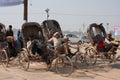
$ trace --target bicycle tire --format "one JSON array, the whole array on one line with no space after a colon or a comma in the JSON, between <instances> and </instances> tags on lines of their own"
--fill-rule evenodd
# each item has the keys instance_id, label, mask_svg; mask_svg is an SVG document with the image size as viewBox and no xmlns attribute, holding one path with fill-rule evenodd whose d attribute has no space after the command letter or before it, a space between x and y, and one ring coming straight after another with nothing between
<instances>
[{"instance_id":1,"label":"bicycle tire","mask_svg":"<svg viewBox=\"0 0 120 80\"><path fill-rule=\"evenodd\" d=\"M83 54L85 53L81 53L79 52L75 57L75 64L77 67L78 68L79 67L80 69L80 67L84 62L84 58Z\"/></svg>"},{"instance_id":2,"label":"bicycle tire","mask_svg":"<svg viewBox=\"0 0 120 80\"><path fill-rule=\"evenodd\" d=\"M23 70L27 71L28 70L30 65L30 61L26 51L21 51L19 55L19 61L18 59L20 66L21 66Z\"/></svg>"},{"instance_id":3,"label":"bicycle tire","mask_svg":"<svg viewBox=\"0 0 120 80\"><path fill-rule=\"evenodd\" d=\"M1 50L3 51L0 51L1 57L1 63L3 67L8 67L9 62L9 58L7 52L5 50Z\"/></svg>"},{"instance_id":4,"label":"bicycle tire","mask_svg":"<svg viewBox=\"0 0 120 80\"><path fill-rule=\"evenodd\" d=\"M87 64L90 65L95 65L97 61L97 54L96 50L92 48L88 48L86 51L85 57L84 57Z\"/></svg>"},{"instance_id":5,"label":"bicycle tire","mask_svg":"<svg viewBox=\"0 0 120 80\"><path fill-rule=\"evenodd\" d=\"M71 75L73 71L73 64L71 60L68 56L60 56L56 59L55 64L55 66L57 73L61 75L62 76L66 76L66 77Z\"/></svg>"}]
</instances>

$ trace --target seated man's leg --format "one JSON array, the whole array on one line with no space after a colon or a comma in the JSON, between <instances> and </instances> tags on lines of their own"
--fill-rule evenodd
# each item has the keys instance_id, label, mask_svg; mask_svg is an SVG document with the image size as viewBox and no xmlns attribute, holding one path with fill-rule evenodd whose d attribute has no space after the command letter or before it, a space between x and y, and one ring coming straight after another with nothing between
<instances>
[{"instance_id":1,"label":"seated man's leg","mask_svg":"<svg viewBox=\"0 0 120 80\"><path fill-rule=\"evenodd\" d=\"M32 50L33 52L37 52L38 55L42 57L45 61L48 66L50 63L50 57L48 53L47 54L47 50L46 52L42 49L38 47L36 40L33 45L33 49Z\"/></svg>"},{"instance_id":2,"label":"seated man's leg","mask_svg":"<svg viewBox=\"0 0 120 80\"><path fill-rule=\"evenodd\" d=\"M37 47L37 52L39 56L40 56L45 60L46 64L50 64L50 57L48 53L44 52L43 51L42 49L38 48Z\"/></svg>"},{"instance_id":3,"label":"seated man's leg","mask_svg":"<svg viewBox=\"0 0 120 80\"><path fill-rule=\"evenodd\" d=\"M37 53L39 56L43 56L44 52L41 50L43 49L37 48Z\"/></svg>"},{"instance_id":4,"label":"seated man's leg","mask_svg":"<svg viewBox=\"0 0 120 80\"><path fill-rule=\"evenodd\" d=\"M50 57L49 53L45 53L44 52L43 57L47 65L49 65L51 63L50 58Z\"/></svg>"},{"instance_id":5,"label":"seated man's leg","mask_svg":"<svg viewBox=\"0 0 120 80\"><path fill-rule=\"evenodd\" d=\"M37 51L37 46L35 42L33 42L32 45L32 50L31 48L32 54L35 54Z\"/></svg>"}]
</instances>

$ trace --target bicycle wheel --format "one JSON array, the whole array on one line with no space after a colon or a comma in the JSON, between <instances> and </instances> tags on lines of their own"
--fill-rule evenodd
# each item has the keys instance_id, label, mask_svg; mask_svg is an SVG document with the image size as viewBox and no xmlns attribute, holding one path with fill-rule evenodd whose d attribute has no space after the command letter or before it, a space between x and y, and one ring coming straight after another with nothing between
<instances>
[{"instance_id":1,"label":"bicycle wheel","mask_svg":"<svg viewBox=\"0 0 120 80\"><path fill-rule=\"evenodd\" d=\"M75 57L75 64L77 68L80 68L80 65L81 67L84 62L84 58L83 54L85 53L81 53L79 52Z\"/></svg>"},{"instance_id":2,"label":"bicycle wheel","mask_svg":"<svg viewBox=\"0 0 120 80\"><path fill-rule=\"evenodd\" d=\"M1 50L3 51L0 51L1 57L1 63L3 67L8 67L9 60L7 52L5 50Z\"/></svg>"},{"instance_id":3,"label":"bicycle wheel","mask_svg":"<svg viewBox=\"0 0 120 80\"><path fill-rule=\"evenodd\" d=\"M97 58L97 51L96 50L92 48L88 48L86 51L86 54L84 56L85 60L88 65L92 65L96 64Z\"/></svg>"},{"instance_id":4,"label":"bicycle wheel","mask_svg":"<svg viewBox=\"0 0 120 80\"><path fill-rule=\"evenodd\" d=\"M73 66L72 62L70 58L64 55L65 56L60 56L56 59L55 66L57 73L63 76L69 76L73 71Z\"/></svg>"},{"instance_id":5,"label":"bicycle wheel","mask_svg":"<svg viewBox=\"0 0 120 80\"><path fill-rule=\"evenodd\" d=\"M29 68L30 63L29 58L26 51L21 51L19 55L19 63L23 70L27 71Z\"/></svg>"}]
</instances>

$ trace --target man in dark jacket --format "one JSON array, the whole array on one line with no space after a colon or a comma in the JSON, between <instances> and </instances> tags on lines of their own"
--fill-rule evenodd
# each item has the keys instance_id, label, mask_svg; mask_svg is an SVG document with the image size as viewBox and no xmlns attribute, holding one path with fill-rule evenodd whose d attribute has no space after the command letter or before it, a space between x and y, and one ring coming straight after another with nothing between
<instances>
[{"instance_id":1,"label":"man in dark jacket","mask_svg":"<svg viewBox=\"0 0 120 80\"><path fill-rule=\"evenodd\" d=\"M6 32L6 36L14 36L13 30L12 29L12 25L9 25L9 28Z\"/></svg>"}]
</instances>

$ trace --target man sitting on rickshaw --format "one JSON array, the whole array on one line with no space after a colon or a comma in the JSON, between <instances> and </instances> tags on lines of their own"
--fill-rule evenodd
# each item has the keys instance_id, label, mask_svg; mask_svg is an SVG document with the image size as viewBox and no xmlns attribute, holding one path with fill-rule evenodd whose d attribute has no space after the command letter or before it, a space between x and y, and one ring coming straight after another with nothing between
<instances>
[{"instance_id":1,"label":"man sitting on rickshaw","mask_svg":"<svg viewBox=\"0 0 120 80\"><path fill-rule=\"evenodd\" d=\"M53 35L53 37L48 40L48 43L52 43L55 51L57 51L53 54L56 56L59 56L57 55L62 53L63 55L65 53L66 55L65 51L66 52L67 49L67 53L71 55L73 54L69 51L71 50L69 49L67 44L63 44L65 45L62 44L68 41L68 38L61 38L61 36L59 32L55 32ZM65 50L65 48L66 48L66 49Z\"/></svg>"},{"instance_id":2,"label":"man sitting on rickshaw","mask_svg":"<svg viewBox=\"0 0 120 80\"><path fill-rule=\"evenodd\" d=\"M6 38L8 45L8 51L9 57L16 57L19 51L18 45L16 41L14 39L14 33L12 29L12 25L9 25L9 29L6 31Z\"/></svg>"},{"instance_id":3,"label":"man sitting on rickshaw","mask_svg":"<svg viewBox=\"0 0 120 80\"><path fill-rule=\"evenodd\" d=\"M35 36L31 35L29 38L28 42L27 43L27 49L31 50L31 51L34 56L36 53L43 58L48 66L49 68L50 62L50 58L48 53L46 49L47 49L45 44L44 43L44 42L39 39L35 39Z\"/></svg>"},{"instance_id":4,"label":"man sitting on rickshaw","mask_svg":"<svg viewBox=\"0 0 120 80\"><path fill-rule=\"evenodd\" d=\"M107 36L105 39L106 46L105 46L108 51L114 46L114 48L115 46L114 51L117 50L118 46L119 46L119 42L115 40L112 36L111 32L109 32L108 31Z\"/></svg>"},{"instance_id":5,"label":"man sitting on rickshaw","mask_svg":"<svg viewBox=\"0 0 120 80\"><path fill-rule=\"evenodd\" d=\"M96 46L97 51L102 52L107 52L111 51L111 49L113 54L116 54L115 49L116 51L119 45L120 44L113 39L115 38L112 38L112 36L110 32L108 33L106 38L102 37L99 35L98 35L94 38L98 38L94 40L94 44L92 45ZM108 58L109 58L108 54L106 53L103 54ZM99 40L98 41L98 39L99 39ZM114 50L112 50L112 49L113 49Z\"/></svg>"}]
</instances>

